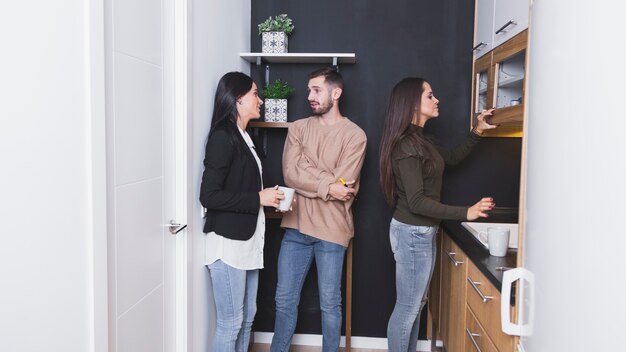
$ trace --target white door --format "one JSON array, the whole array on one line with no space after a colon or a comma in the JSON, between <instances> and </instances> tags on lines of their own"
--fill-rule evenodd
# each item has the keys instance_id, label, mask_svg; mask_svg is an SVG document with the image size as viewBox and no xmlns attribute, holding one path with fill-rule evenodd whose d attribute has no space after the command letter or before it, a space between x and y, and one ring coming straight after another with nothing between
<instances>
[{"instance_id":1,"label":"white door","mask_svg":"<svg viewBox=\"0 0 626 352\"><path fill-rule=\"evenodd\" d=\"M107 2L106 42L108 188L109 270L109 350L119 352L174 352L178 346L185 346L184 333L177 336L177 329L184 329L185 324L178 324L180 316L185 314L184 279L177 292L177 282L184 274L177 270L177 262L184 271L184 251L177 253L177 247L184 241L185 229L173 237L166 225L171 221L182 225L186 224L184 171L185 115L177 101L182 101L176 82L182 71L176 69L176 50L175 5L185 1L111 0ZM182 300L177 306L177 297Z\"/></svg>"}]
</instances>

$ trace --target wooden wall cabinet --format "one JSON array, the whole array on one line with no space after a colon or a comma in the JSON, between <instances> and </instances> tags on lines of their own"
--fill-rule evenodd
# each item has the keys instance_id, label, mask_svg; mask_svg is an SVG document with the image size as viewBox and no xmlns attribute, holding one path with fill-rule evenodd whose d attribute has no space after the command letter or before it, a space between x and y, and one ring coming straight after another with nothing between
<instances>
[{"instance_id":1,"label":"wooden wall cabinet","mask_svg":"<svg viewBox=\"0 0 626 352\"><path fill-rule=\"evenodd\" d=\"M526 53L528 37L528 31L524 30L509 40L478 59L474 63L474 72L472 88L472 101L471 126L475 126L477 122L476 118L484 109L495 108L493 116L489 119L489 123L499 125L497 129L485 131L485 136L512 137L520 137L522 132L525 100L524 82L526 75Z\"/></svg>"},{"instance_id":2,"label":"wooden wall cabinet","mask_svg":"<svg viewBox=\"0 0 626 352\"><path fill-rule=\"evenodd\" d=\"M475 35L474 48L475 60L485 55L494 48L500 45L527 28L529 23L529 0L477 0L475 14Z\"/></svg>"}]
</instances>

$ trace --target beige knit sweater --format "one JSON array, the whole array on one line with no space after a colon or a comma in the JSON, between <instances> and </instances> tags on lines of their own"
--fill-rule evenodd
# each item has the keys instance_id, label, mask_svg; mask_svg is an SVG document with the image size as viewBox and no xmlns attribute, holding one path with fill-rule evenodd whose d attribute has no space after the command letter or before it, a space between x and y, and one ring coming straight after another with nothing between
<instances>
[{"instance_id":1,"label":"beige knit sweater","mask_svg":"<svg viewBox=\"0 0 626 352\"><path fill-rule=\"evenodd\" d=\"M367 138L362 129L345 117L331 126L321 125L319 117L314 116L296 121L289 127L282 160L284 178L286 185L296 190L295 203L292 211L284 214L281 227L298 229L301 233L347 247L354 234L353 218L351 209L353 198L346 202L332 199L329 194L329 186L338 181L341 176L345 181L356 180L355 188L358 192L360 172L364 161Z\"/></svg>"}]
</instances>

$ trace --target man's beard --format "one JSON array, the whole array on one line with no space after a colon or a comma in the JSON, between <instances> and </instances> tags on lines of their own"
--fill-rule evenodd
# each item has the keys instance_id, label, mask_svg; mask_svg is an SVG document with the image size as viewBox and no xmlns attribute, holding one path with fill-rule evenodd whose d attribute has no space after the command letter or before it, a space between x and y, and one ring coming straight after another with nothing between
<instances>
[{"instance_id":1,"label":"man's beard","mask_svg":"<svg viewBox=\"0 0 626 352\"><path fill-rule=\"evenodd\" d=\"M320 103L316 109L313 109L313 115L316 116L320 116L325 114L328 112L333 108L334 104L332 99L329 99L329 103L326 105L321 105Z\"/></svg>"}]
</instances>

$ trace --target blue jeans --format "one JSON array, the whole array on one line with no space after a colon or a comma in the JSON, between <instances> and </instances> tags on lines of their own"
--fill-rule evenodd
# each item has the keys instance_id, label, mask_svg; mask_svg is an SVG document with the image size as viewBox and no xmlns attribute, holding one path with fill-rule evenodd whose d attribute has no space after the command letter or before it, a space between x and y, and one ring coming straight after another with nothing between
<instances>
[{"instance_id":1,"label":"blue jeans","mask_svg":"<svg viewBox=\"0 0 626 352\"><path fill-rule=\"evenodd\" d=\"M342 316L341 303L341 282L343 263L346 247L305 235L294 229L287 229L282 241L278 261L278 279L276 295L276 317L273 340L271 346L271 352L287 352L296 326L300 296L305 278L310 268L313 258L316 260L320 301L320 307L322 315L323 352L338 351L341 334Z\"/></svg>"},{"instance_id":2,"label":"blue jeans","mask_svg":"<svg viewBox=\"0 0 626 352\"><path fill-rule=\"evenodd\" d=\"M247 352L253 320L257 310L256 301L259 270L242 270L234 268L220 260L207 266L210 272L217 313L217 323L215 335L212 347L212 352Z\"/></svg>"},{"instance_id":3,"label":"blue jeans","mask_svg":"<svg viewBox=\"0 0 626 352\"><path fill-rule=\"evenodd\" d=\"M396 303L387 327L388 347L389 352L415 352L418 338L420 312L423 308L434 266L436 255L436 244L435 237L438 227L408 225L392 219L390 226L390 241L396 264Z\"/></svg>"}]
</instances>

